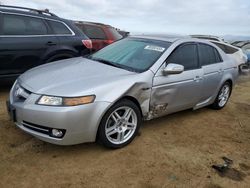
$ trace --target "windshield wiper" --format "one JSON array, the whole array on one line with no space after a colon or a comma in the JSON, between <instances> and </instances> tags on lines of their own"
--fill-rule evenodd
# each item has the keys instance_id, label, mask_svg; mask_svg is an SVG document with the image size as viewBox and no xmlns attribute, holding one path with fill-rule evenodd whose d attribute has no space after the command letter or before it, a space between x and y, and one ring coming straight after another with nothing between
<instances>
[{"instance_id":1,"label":"windshield wiper","mask_svg":"<svg viewBox=\"0 0 250 188\"><path fill-rule=\"evenodd\" d=\"M100 62L104 64L116 67L120 68L122 67L117 64L113 62L98 58L91 58L92 60Z\"/></svg>"},{"instance_id":2,"label":"windshield wiper","mask_svg":"<svg viewBox=\"0 0 250 188\"><path fill-rule=\"evenodd\" d=\"M99 58L94 58L90 56L87 58L89 59L100 62L101 63L112 66L123 69L133 72L141 72L131 67L128 67L128 66L116 63L106 60Z\"/></svg>"}]
</instances>

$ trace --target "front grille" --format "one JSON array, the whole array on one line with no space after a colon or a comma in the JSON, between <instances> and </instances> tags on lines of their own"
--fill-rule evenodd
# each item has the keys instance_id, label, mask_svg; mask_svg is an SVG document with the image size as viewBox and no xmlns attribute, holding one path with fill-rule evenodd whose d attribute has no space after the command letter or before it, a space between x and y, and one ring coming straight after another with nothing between
<instances>
[{"instance_id":1,"label":"front grille","mask_svg":"<svg viewBox=\"0 0 250 188\"><path fill-rule=\"evenodd\" d=\"M49 137L51 130L52 129L44 126L38 125L24 121L23 121L22 125L26 128L30 129L37 132L48 135Z\"/></svg>"}]
</instances>

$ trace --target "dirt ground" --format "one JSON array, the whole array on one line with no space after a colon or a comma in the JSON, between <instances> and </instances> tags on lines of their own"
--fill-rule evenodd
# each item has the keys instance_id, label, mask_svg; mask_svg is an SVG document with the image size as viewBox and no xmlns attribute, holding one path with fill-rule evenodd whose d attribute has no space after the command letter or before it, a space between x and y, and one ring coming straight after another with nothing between
<instances>
[{"instance_id":1,"label":"dirt ground","mask_svg":"<svg viewBox=\"0 0 250 188\"><path fill-rule=\"evenodd\" d=\"M245 75L240 77L239 83L234 90L230 102L222 111L216 111L206 108L195 111L190 110L171 115L144 123L138 136L129 146L118 150L109 150L95 143L72 146L58 146L42 142L16 128L13 123L9 121L5 107L5 101L8 96L9 86L0 86L0 187L111 187L193 187L215 188L226 187L250 187L250 75ZM234 162L231 169L224 174L219 174L210 166L223 163L222 156L230 158Z\"/></svg>"}]
</instances>

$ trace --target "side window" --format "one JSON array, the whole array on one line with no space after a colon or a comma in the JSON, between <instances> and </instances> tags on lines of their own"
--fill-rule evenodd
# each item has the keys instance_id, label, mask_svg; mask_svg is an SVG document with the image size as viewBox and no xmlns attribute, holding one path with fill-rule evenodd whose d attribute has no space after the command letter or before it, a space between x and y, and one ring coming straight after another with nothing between
<instances>
[{"instance_id":1,"label":"side window","mask_svg":"<svg viewBox=\"0 0 250 188\"><path fill-rule=\"evenodd\" d=\"M42 19L25 16L14 15L4 14L3 17L3 35L46 35L47 33L47 28L43 20Z\"/></svg>"},{"instance_id":2,"label":"side window","mask_svg":"<svg viewBox=\"0 0 250 188\"><path fill-rule=\"evenodd\" d=\"M84 25L83 30L84 33L91 39L98 39L105 40L106 38L106 36L103 30L100 28L96 26L88 25Z\"/></svg>"},{"instance_id":3,"label":"side window","mask_svg":"<svg viewBox=\"0 0 250 188\"><path fill-rule=\"evenodd\" d=\"M218 52L214 47L204 44L199 44L199 54L200 62L202 66L208 65L221 62L221 58Z\"/></svg>"},{"instance_id":4,"label":"side window","mask_svg":"<svg viewBox=\"0 0 250 188\"><path fill-rule=\"evenodd\" d=\"M53 31L53 34L65 34L69 35L67 34L72 34L71 32L63 23L55 21L47 20L47 21L51 27Z\"/></svg>"},{"instance_id":5,"label":"side window","mask_svg":"<svg viewBox=\"0 0 250 188\"><path fill-rule=\"evenodd\" d=\"M167 61L167 63L173 63L183 65L185 70L189 70L196 69L200 66L198 64L198 60L197 45L195 44L187 44L180 46L176 48L168 58Z\"/></svg>"},{"instance_id":6,"label":"side window","mask_svg":"<svg viewBox=\"0 0 250 188\"><path fill-rule=\"evenodd\" d=\"M226 45L227 50L227 54L232 54L237 52L238 50L238 49L233 47L227 46Z\"/></svg>"}]
</instances>

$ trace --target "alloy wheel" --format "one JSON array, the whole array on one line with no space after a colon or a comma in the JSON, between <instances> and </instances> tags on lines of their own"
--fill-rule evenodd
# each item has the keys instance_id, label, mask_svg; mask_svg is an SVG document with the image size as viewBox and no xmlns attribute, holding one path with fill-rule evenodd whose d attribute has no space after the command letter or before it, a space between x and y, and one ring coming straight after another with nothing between
<instances>
[{"instance_id":1,"label":"alloy wheel","mask_svg":"<svg viewBox=\"0 0 250 188\"><path fill-rule=\"evenodd\" d=\"M116 144L122 144L128 141L133 135L137 127L138 120L135 112L131 107L125 106L123 106L116 109L111 113L106 122L105 127L105 134L107 138L111 143Z\"/></svg>"},{"instance_id":2,"label":"alloy wheel","mask_svg":"<svg viewBox=\"0 0 250 188\"><path fill-rule=\"evenodd\" d=\"M224 85L222 88L218 98L219 102L219 106L221 107L225 106L225 105L227 102L229 98L230 94L230 86L228 85Z\"/></svg>"}]
</instances>

